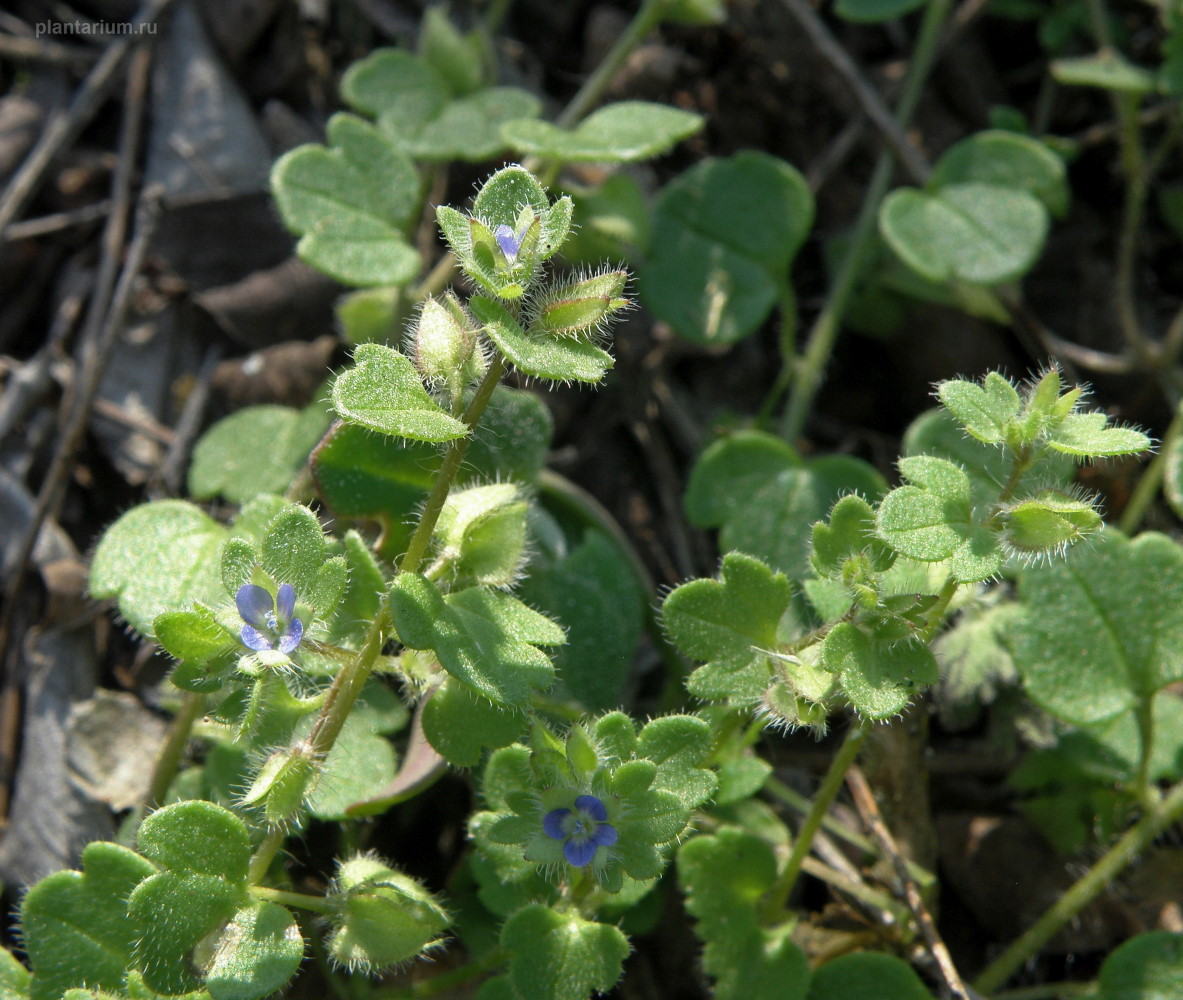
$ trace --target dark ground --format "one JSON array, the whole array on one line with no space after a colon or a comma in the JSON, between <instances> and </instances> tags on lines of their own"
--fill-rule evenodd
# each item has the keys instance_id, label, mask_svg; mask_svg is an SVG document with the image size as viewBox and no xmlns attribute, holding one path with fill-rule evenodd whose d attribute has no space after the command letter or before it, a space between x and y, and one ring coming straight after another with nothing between
<instances>
[{"instance_id":1,"label":"dark ground","mask_svg":"<svg viewBox=\"0 0 1183 1000\"><path fill-rule=\"evenodd\" d=\"M49 16L35 3L16 0L0 18L0 225L11 224L0 245L0 537L5 545L4 698L0 724L0 808L9 815L0 871L10 888L76 861L81 843L112 834L119 812L133 805L160 722L147 706L163 664L138 648L84 593L87 553L106 524L144 498L182 495L188 448L212 420L254 402L306 403L347 352L336 336L330 307L341 289L298 264L264 189L267 166L285 148L321 137L343 67L380 45L409 42L421 5L393 0L297 5L279 0L207 0L197 5L211 40L204 46L189 7L154 37L158 57L152 67L135 56L86 115L69 102L107 44L93 38L15 39ZM808 176L818 198L818 224L794 271L804 327L826 292L821 242L852 222L881 144L842 82L778 0L737 0L721 28L666 27L637 52L611 86L610 97L663 101L706 115L705 130L638 174L652 189L702 158L754 147L781 156ZM685 523L679 500L692 459L716 429L756 411L778 368L772 326L719 357L679 341L641 310L618 331L616 367L603 390L546 394L556 418L554 466L597 496L623 524L662 588L715 570L714 542ZM1030 313L1065 340L1104 351L1121 352L1112 302L1114 246L1122 196L1109 103L1099 94L1042 88L1047 62L1032 25L991 17L970 1L937 69L910 136L931 161L956 140L987 126L991 106L1009 104L1081 144L1070 171L1074 206L1023 289ZM1018 813L1003 780L1017 758L983 720L953 734L932 720L932 754L906 733L883 752L882 790L909 774L913 827L897 832L942 868L941 927L962 969L971 974L992 945L1009 940L1075 876L1083 859L1059 859ZM903 427L929 403L933 380L1000 367L1020 377L1048 360L1030 335L934 307L918 307L894 338L842 337L802 450L858 453L890 476ZM500 50L507 80L532 87L557 111L628 20L629 3L521 1L509 13ZM1182 926L1168 889L1179 882L1179 852L1166 844L1050 948L1032 980L1089 974L1106 951L1139 929ZM631 958L625 996L701 996L685 921L670 916ZM1147 328L1163 329L1183 287L1178 238L1152 210L1139 250L1136 288ZM890 94L915 30L915 16L885 27L831 25L870 82ZM1099 404L1160 434L1169 415L1157 386L1145 375L1078 372L1096 384ZM98 685L110 694L104 731L124 739L95 748L91 770L65 754L70 706ZM378 835L411 844L454 817L452 852L468 801L457 781ZM824 767L828 743L780 739L767 752L785 776L808 776ZM92 406L87 375L121 295L113 279L142 253ZM138 246L134 210L140 191L162 183L170 194L150 245ZM852 913L811 882L802 901L817 929L848 925ZM29 176L17 168L62 114L75 127L48 162ZM438 200L461 204L496 163L455 166ZM93 19L126 20L135 5L77 0L72 9ZM1118 7L1135 55L1150 22L1149 7ZM1119 507L1134 469L1110 466L1095 483ZM50 515L40 545L22 555L40 502ZM448 860L422 857L421 875L441 882ZM1170 526L1169 514L1154 510L1150 523ZM1163 171L1164 182L1179 181L1177 163ZM15 184L34 181L21 200Z\"/></svg>"}]
</instances>

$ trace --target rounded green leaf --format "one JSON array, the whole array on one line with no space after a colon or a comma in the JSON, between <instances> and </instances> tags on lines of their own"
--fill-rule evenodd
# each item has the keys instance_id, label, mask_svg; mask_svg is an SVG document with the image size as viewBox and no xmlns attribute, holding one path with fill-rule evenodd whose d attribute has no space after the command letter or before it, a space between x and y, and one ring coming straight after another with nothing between
<instances>
[{"instance_id":1,"label":"rounded green leaf","mask_svg":"<svg viewBox=\"0 0 1183 1000\"><path fill-rule=\"evenodd\" d=\"M1174 652L1183 645L1183 548L1163 534L1145 533L1132 542L1110 529L1090 545L1077 547L1070 558L1024 572L1019 585L1025 611L1011 632L1015 660L1030 696L1053 715L1079 725L1101 721L1148 702L1160 688L1183 678L1183 660Z\"/></svg>"},{"instance_id":2,"label":"rounded green leaf","mask_svg":"<svg viewBox=\"0 0 1183 1000\"><path fill-rule=\"evenodd\" d=\"M937 164L929 183L930 190L957 184L979 182L1003 187L1027 190L1041 201L1053 216L1061 219L1067 212L1070 196L1063 159L1038 140L1015 132L996 130L987 130L973 135L956 144L944 153Z\"/></svg>"},{"instance_id":3,"label":"rounded green leaf","mask_svg":"<svg viewBox=\"0 0 1183 1000\"><path fill-rule=\"evenodd\" d=\"M761 325L778 299L786 293L785 278L790 264L813 224L814 203L807 184L796 170L783 161L763 153L747 151L723 160L705 160L666 186L655 208L651 258L638 277L638 291L644 303L685 338L704 344L730 344L750 335Z\"/></svg>"},{"instance_id":4,"label":"rounded green leaf","mask_svg":"<svg viewBox=\"0 0 1183 1000\"><path fill-rule=\"evenodd\" d=\"M1042 203L1028 191L975 182L949 185L932 195L908 188L893 191L883 202L879 217L880 231L887 242L906 264L932 281L958 280L977 285L994 285L1015 280L1031 269L1042 250L1048 227L1048 214Z\"/></svg>"},{"instance_id":5,"label":"rounded green leaf","mask_svg":"<svg viewBox=\"0 0 1183 1000\"><path fill-rule=\"evenodd\" d=\"M449 101L432 120L425 123L406 143L407 152L418 159L437 161L457 160L480 161L492 158L508 145L504 132L507 123L528 123L541 111L541 102L531 92L515 87L494 87L480 90L467 96Z\"/></svg>"},{"instance_id":6,"label":"rounded green leaf","mask_svg":"<svg viewBox=\"0 0 1183 1000\"><path fill-rule=\"evenodd\" d=\"M641 101L625 101L602 106L571 131L543 121L533 120L508 122L502 129L503 138L516 150L568 162L590 162L619 163L654 157L701 129L704 120L701 116L664 105Z\"/></svg>"},{"instance_id":7,"label":"rounded green leaf","mask_svg":"<svg viewBox=\"0 0 1183 1000\"><path fill-rule=\"evenodd\" d=\"M841 622L833 627L823 640L822 662L826 669L839 675L841 684L855 711L868 718L879 720L888 719L902 711L922 690L939 679L939 671L934 657L928 647L919 641L909 640L887 642L850 622Z\"/></svg>"},{"instance_id":8,"label":"rounded green leaf","mask_svg":"<svg viewBox=\"0 0 1183 1000\"><path fill-rule=\"evenodd\" d=\"M511 951L509 974L518 996L544 998L548 1000L585 1000L590 993L607 991L613 987L621 974L622 964L630 949L627 938L614 926L585 920L572 911L560 913L541 904L532 904L518 911L506 922L501 935L501 944Z\"/></svg>"},{"instance_id":9,"label":"rounded green leaf","mask_svg":"<svg viewBox=\"0 0 1183 1000\"><path fill-rule=\"evenodd\" d=\"M189 494L198 499L209 499L221 495L231 502L241 504L262 493L283 494L307 461L310 452L323 435L330 421L322 406L315 405L302 410L281 406L267 405L243 409L217 422L198 441L194 449L188 480Z\"/></svg>"},{"instance_id":10,"label":"rounded green leaf","mask_svg":"<svg viewBox=\"0 0 1183 1000\"><path fill-rule=\"evenodd\" d=\"M411 360L393 349L379 344L367 343L358 346L354 356L355 364L338 377L332 389L333 407L342 418L388 435L432 442L449 441L469 433L467 426L440 408L428 394Z\"/></svg>"},{"instance_id":11,"label":"rounded green leaf","mask_svg":"<svg viewBox=\"0 0 1183 1000\"><path fill-rule=\"evenodd\" d=\"M120 613L135 630L146 637L154 636L153 623L157 615L198 601L213 606L227 599L220 580L220 551L228 531L196 506L180 500L162 500L136 507L124 514L109 528L100 541L91 566L89 585L91 595L99 599L116 598Z\"/></svg>"},{"instance_id":12,"label":"rounded green leaf","mask_svg":"<svg viewBox=\"0 0 1183 1000\"><path fill-rule=\"evenodd\" d=\"M199 661L209 660L225 652L236 644L237 638L218 622L212 610L202 605L192 611L179 611L165 612L154 619L153 627L158 640L167 652L177 659Z\"/></svg>"},{"instance_id":13,"label":"rounded green leaf","mask_svg":"<svg viewBox=\"0 0 1183 1000\"><path fill-rule=\"evenodd\" d=\"M304 954L304 939L292 914L282 906L269 902L255 902L239 910L219 936L205 970L205 986L213 1000L258 1000L281 988L297 971Z\"/></svg>"},{"instance_id":14,"label":"rounded green leaf","mask_svg":"<svg viewBox=\"0 0 1183 1000\"><path fill-rule=\"evenodd\" d=\"M1098 1000L1172 1000L1183 995L1183 935L1164 931L1137 934L1119 946L1105 959L1098 977Z\"/></svg>"},{"instance_id":15,"label":"rounded green leaf","mask_svg":"<svg viewBox=\"0 0 1183 1000\"><path fill-rule=\"evenodd\" d=\"M479 763L485 749L494 749L511 745L525 729L526 717L517 711L495 704L453 678L448 678L432 695L424 707L422 723L424 732L432 746L450 763L458 767L473 767Z\"/></svg>"},{"instance_id":16,"label":"rounded green leaf","mask_svg":"<svg viewBox=\"0 0 1183 1000\"><path fill-rule=\"evenodd\" d=\"M1075 86L1088 86L1125 94L1140 95L1152 92L1157 88L1154 73L1130 62L1114 49L1091 56L1057 59L1051 65L1051 75L1059 83Z\"/></svg>"},{"instance_id":17,"label":"rounded green leaf","mask_svg":"<svg viewBox=\"0 0 1183 1000\"><path fill-rule=\"evenodd\" d=\"M996 444L1005 441L1008 428L1019 415L1022 401L1015 387L1004 377L995 371L987 375L982 384L956 379L940 383L936 392L940 401L957 419L969 434L985 443Z\"/></svg>"},{"instance_id":18,"label":"rounded green leaf","mask_svg":"<svg viewBox=\"0 0 1183 1000\"><path fill-rule=\"evenodd\" d=\"M473 312L484 325L484 332L512 364L525 374L554 381L599 382L614 363L612 356L590 342L567 337L530 333L524 331L507 309L498 302L478 295L469 302Z\"/></svg>"},{"instance_id":19,"label":"rounded green leaf","mask_svg":"<svg viewBox=\"0 0 1183 1000\"><path fill-rule=\"evenodd\" d=\"M295 589L297 600L306 601L310 599L324 560L324 534L317 516L305 506L293 504L286 507L269 523L262 545L262 567L277 584L288 583Z\"/></svg>"},{"instance_id":20,"label":"rounded green leaf","mask_svg":"<svg viewBox=\"0 0 1183 1000\"><path fill-rule=\"evenodd\" d=\"M931 995L915 971L904 961L892 955L874 952L861 952L841 956L824 964L814 972L806 1000L850 1000L854 998L873 997L877 1000L931 1000Z\"/></svg>"},{"instance_id":21,"label":"rounded green leaf","mask_svg":"<svg viewBox=\"0 0 1183 1000\"><path fill-rule=\"evenodd\" d=\"M180 872L195 872L222 877L231 882L245 881L251 853L250 837L245 824L232 812L211 802L199 800L188 800L167 806L149 815L140 826L137 835L137 847L144 856L164 868Z\"/></svg>"}]
</instances>

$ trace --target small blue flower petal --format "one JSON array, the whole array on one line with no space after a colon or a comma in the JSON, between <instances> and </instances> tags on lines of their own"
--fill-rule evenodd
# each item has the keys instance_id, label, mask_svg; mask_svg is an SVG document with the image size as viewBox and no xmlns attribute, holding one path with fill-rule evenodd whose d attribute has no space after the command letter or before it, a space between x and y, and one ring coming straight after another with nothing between
<instances>
[{"instance_id":1,"label":"small blue flower petal","mask_svg":"<svg viewBox=\"0 0 1183 1000\"><path fill-rule=\"evenodd\" d=\"M564 855L569 864L575 867L584 867L591 863L598 847L589 840L571 838L563 846Z\"/></svg>"},{"instance_id":2,"label":"small blue flower petal","mask_svg":"<svg viewBox=\"0 0 1183 1000\"><path fill-rule=\"evenodd\" d=\"M597 847L606 847L614 845L618 839L618 834L615 828L611 825L606 823L601 823L591 837L590 842Z\"/></svg>"},{"instance_id":3,"label":"small blue flower petal","mask_svg":"<svg viewBox=\"0 0 1183 1000\"><path fill-rule=\"evenodd\" d=\"M303 626L301 621L296 618L292 618L289 623L287 629L279 641L278 646L279 651L285 654L289 654L295 650L299 645L301 641L303 632Z\"/></svg>"},{"instance_id":4,"label":"small blue flower petal","mask_svg":"<svg viewBox=\"0 0 1183 1000\"><path fill-rule=\"evenodd\" d=\"M274 649L271 639L265 634L250 624L244 624L240 634L242 643L249 648L258 651Z\"/></svg>"},{"instance_id":5,"label":"small blue flower petal","mask_svg":"<svg viewBox=\"0 0 1183 1000\"><path fill-rule=\"evenodd\" d=\"M502 251L511 263L515 260L522 241L509 225L502 224L497 226L494 232L495 238Z\"/></svg>"},{"instance_id":6,"label":"small blue flower petal","mask_svg":"<svg viewBox=\"0 0 1183 1000\"><path fill-rule=\"evenodd\" d=\"M263 627L268 625L269 616L273 613L274 603L272 596L265 588L255 584L245 584L238 589L235 598L235 602L240 615L249 624L258 627Z\"/></svg>"},{"instance_id":7,"label":"small blue flower petal","mask_svg":"<svg viewBox=\"0 0 1183 1000\"><path fill-rule=\"evenodd\" d=\"M277 611L278 619L282 622L286 622L292 619L296 597L294 589L290 584L284 583L278 588L277 601Z\"/></svg>"},{"instance_id":8,"label":"small blue flower petal","mask_svg":"<svg viewBox=\"0 0 1183 1000\"><path fill-rule=\"evenodd\" d=\"M571 810L564 808L552 810L543 818L543 828L545 833L553 839L562 840L568 836L564 822L571 814Z\"/></svg>"},{"instance_id":9,"label":"small blue flower petal","mask_svg":"<svg viewBox=\"0 0 1183 1000\"><path fill-rule=\"evenodd\" d=\"M581 795L575 799L575 808L600 823L607 820L607 810L603 802L594 795Z\"/></svg>"}]
</instances>

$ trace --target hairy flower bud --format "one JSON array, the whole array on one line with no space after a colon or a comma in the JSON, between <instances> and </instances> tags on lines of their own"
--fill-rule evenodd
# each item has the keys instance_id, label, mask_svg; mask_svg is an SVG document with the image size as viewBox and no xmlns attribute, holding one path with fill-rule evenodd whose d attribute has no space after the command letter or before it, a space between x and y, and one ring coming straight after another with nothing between
<instances>
[{"instance_id":1,"label":"hairy flower bud","mask_svg":"<svg viewBox=\"0 0 1183 1000\"><path fill-rule=\"evenodd\" d=\"M546 334L575 337L590 335L603 327L616 314L632 303L621 295L628 279L628 271L612 270L544 291L537 304L532 328Z\"/></svg>"},{"instance_id":2,"label":"hairy flower bud","mask_svg":"<svg viewBox=\"0 0 1183 1000\"><path fill-rule=\"evenodd\" d=\"M478 348L477 335L467 314L456 297L450 292L440 299L429 298L424 302L412 336L412 357L421 375L429 381L461 384L472 381L483 373L485 361Z\"/></svg>"}]
</instances>

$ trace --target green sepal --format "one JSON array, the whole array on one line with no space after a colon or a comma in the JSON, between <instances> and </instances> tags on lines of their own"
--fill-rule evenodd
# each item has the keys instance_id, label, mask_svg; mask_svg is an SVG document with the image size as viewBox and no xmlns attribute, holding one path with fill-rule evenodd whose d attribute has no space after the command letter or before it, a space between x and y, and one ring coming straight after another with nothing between
<instances>
[{"instance_id":1,"label":"green sepal","mask_svg":"<svg viewBox=\"0 0 1183 1000\"><path fill-rule=\"evenodd\" d=\"M469 430L466 424L444 411L428 394L411 360L393 349L379 344L359 344L354 355L355 364L336 378L331 395L334 409L344 419L387 435L431 442L444 442L465 436Z\"/></svg>"},{"instance_id":2,"label":"green sepal","mask_svg":"<svg viewBox=\"0 0 1183 1000\"><path fill-rule=\"evenodd\" d=\"M319 618L331 618L340 605L348 583L349 567L344 556L334 556L323 562L318 568L314 579L307 593L306 602L315 609Z\"/></svg>"},{"instance_id":3,"label":"green sepal","mask_svg":"<svg viewBox=\"0 0 1183 1000\"><path fill-rule=\"evenodd\" d=\"M20 920L24 949L33 968L31 1000L57 1000L67 988L84 985L115 991L120 990L128 967L132 965L137 932L127 913L127 899L134 887L157 871L149 861L125 847L106 842L94 842L82 850L81 871L60 871L39 881L24 896L20 905Z\"/></svg>"},{"instance_id":4,"label":"green sepal","mask_svg":"<svg viewBox=\"0 0 1183 1000\"><path fill-rule=\"evenodd\" d=\"M467 314L453 293L449 292L439 299L429 298L424 301L416 321L411 339L414 363L422 376L432 382L459 387L478 378L484 368L471 362L484 360L476 348L476 333Z\"/></svg>"},{"instance_id":5,"label":"green sepal","mask_svg":"<svg viewBox=\"0 0 1183 1000\"><path fill-rule=\"evenodd\" d=\"M508 704L525 704L533 690L546 687L553 681L553 664L536 646L559 644L565 639L560 628L507 594L482 588L469 588L445 599L433 583L418 574L403 573L395 578L389 597L392 616L401 641L414 649L432 649L447 672L493 701Z\"/></svg>"},{"instance_id":6,"label":"green sepal","mask_svg":"<svg viewBox=\"0 0 1183 1000\"><path fill-rule=\"evenodd\" d=\"M372 855L363 855L341 862L329 899L336 907L327 944L329 952L335 961L352 969L378 971L415 958L431 945L450 922L448 914L430 893L415 880Z\"/></svg>"},{"instance_id":7,"label":"green sepal","mask_svg":"<svg viewBox=\"0 0 1183 1000\"><path fill-rule=\"evenodd\" d=\"M629 300L621 296L629 276L627 271L615 270L602 273L589 278L545 290L536 305L533 320L530 325L531 332L563 336L581 336L590 334L597 330L616 313L629 306Z\"/></svg>"},{"instance_id":8,"label":"green sepal","mask_svg":"<svg viewBox=\"0 0 1183 1000\"><path fill-rule=\"evenodd\" d=\"M1044 491L1036 496L1007 506L999 514L1006 544L1017 551L1026 554L1056 553L1101 529L1103 523L1101 516L1091 503L1056 491Z\"/></svg>"},{"instance_id":9,"label":"green sepal","mask_svg":"<svg viewBox=\"0 0 1183 1000\"><path fill-rule=\"evenodd\" d=\"M671 715L657 718L646 724L639 734L636 750L637 756L652 761L658 765L658 771L652 785L653 789L673 792L684 809L690 810L708 800L717 785L716 774L702 765L711 749L712 738L711 727L704 719L686 715Z\"/></svg>"},{"instance_id":10,"label":"green sepal","mask_svg":"<svg viewBox=\"0 0 1183 1000\"><path fill-rule=\"evenodd\" d=\"M484 325L484 332L512 364L525 374L560 382L578 381L592 383L599 382L614 363L612 356L588 341L525 331L504 306L492 299L477 295L470 302L471 310Z\"/></svg>"},{"instance_id":11,"label":"green sepal","mask_svg":"<svg viewBox=\"0 0 1183 1000\"><path fill-rule=\"evenodd\" d=\"M271 827L280 827L293 821L301 812L310 786L321 769L314 755L303 744L276 751L266 759L241 801L244 806L260 806L264 821Z\"/></svg>"},{"instance_id":12,"label":"green sepal","mask_svg":"<svg viewBox=\"0 0 1183 1000\"><path fill-rule=\"evenodd\" d=\"M501 933L501 945L510 950L509 976L518 997L545 997L549 1000L585 1000L591 992L604 992L612 988L620 977L623 963L630 950L627 938L614 926L586 920L573 911L560 912L538 903L524 907L508 919Z\"/></svg>"}]
</instances>

